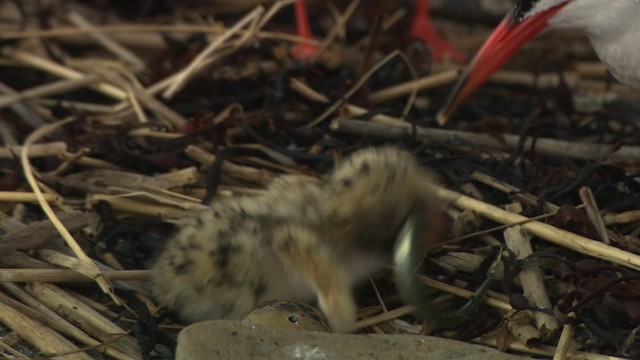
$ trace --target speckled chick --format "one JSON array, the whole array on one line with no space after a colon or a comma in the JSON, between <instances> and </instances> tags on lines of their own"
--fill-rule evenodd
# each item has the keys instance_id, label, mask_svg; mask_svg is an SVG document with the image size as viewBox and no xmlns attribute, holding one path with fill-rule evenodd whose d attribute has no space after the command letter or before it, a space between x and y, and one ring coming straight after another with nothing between
<instances>
[{"instance_id":1,"label":"speckled chick","mask_svg":"<svg viewBox=\"0 0 640 360\"><path fill-rule=\"evenodd\" d=\"M390 259L396 235L410 212L418 207L434 209L433 192L434 177L418 165L410 153L392 147L364 149L353 153L320 183L299 176L283 176L273 182L262 196L233 198L215 204L206 212L181 229L162 253L152 269L152 291L159 303L176 312L184 321L192 322L210 319L240 319L260 302L281 299L310 303L316 300L335 332L352 332L356 319L356 306L351 291L355 284L378 270Z\"/></svg>"}]
</instances>

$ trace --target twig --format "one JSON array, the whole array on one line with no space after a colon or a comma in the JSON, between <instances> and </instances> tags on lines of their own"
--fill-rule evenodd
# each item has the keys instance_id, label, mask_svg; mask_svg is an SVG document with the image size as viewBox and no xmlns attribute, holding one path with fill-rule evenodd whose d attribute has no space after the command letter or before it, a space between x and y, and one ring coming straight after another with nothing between
<instances>
[{"instance_id":1,"label":"twig","mask_svg":"<svg viewBox=\"0 0 640 360\"><path fill-rule=\"evenodd\" d=\"M531 305L537 308L551 311L552 307L546 287L544 282L542 270L538 267L529 267L520 271L519 277L525 297ZM506 244L511 251L515 254L517 260L521 260L526 258L533 253L530 238L522 226L518 225L509 228L504 231L504 236ZM536 310L533 314L535 324L543 339L548 339L555 336L559 328L558 320L555 317Z\"/></svg>"},{"instance_id":2,"label":"twig","mask_svg":"<svg viewBox=\"0 0 640 360\"><path fill-rule=\"evenodd\" d=\"M582 187L579 191L579 195L582 201L585 205L585 210L589 218L597 233L600 240L606 244L610 244L610 240L602 217L601 217L599 209L592 192L589 187Z\"/></svg>"},{"instance_id":3,"label":"twig","mask_svg":"<svg viewBox=\"0 0 640 360\"><path fill-rule=\"evenodd\" d=\"M598 160L604 158L610 161L614 161L640 163L640 147L634 146L622 146L618 148L612 145L583 142L559 140L547 138L537 138L527 137L524 143L524 148L531 148L535 143L535 151L543 155L558 156L583 160ZM415 135L418 139L435 143L450 143L491 149L503 151L512 151L516 149L520 140L519 136L508 134L501 135L504 143L489 134L480 134L436 128L426 128L417 126ZM404 139L413 136L411 125L399 126L339 118L335 118L331 124L331 129L336 132L390 139Z\"/></svg>"}]
</instances>

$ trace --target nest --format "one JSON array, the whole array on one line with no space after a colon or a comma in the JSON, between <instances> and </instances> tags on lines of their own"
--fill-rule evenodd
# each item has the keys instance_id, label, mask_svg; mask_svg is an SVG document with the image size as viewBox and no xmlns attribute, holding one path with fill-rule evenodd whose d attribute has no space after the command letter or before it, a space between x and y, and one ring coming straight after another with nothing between
<instances>
[{"instance_id":1,"label":"nest","mask_svg":"<svg viewBox=\"0 0 640 360\"><path fill-rule=\"evenodd\" d=\"M173 2L81 2L54 0L46 2L2 2L0 132L0 323L4 325L0 346L4 356L19 358L47 357L137 359L172 358L175 335L183 326L159 315L145 285L153 255L182 222L223 197L258 194L270 180L282 174L320 175L355 148L392 143L409 149L446 181L437 196L448 203L451 226L445 244L432 249L420 272L422 281L451 303L471 297L497 248L504 247L493 284L480 311L455 329L431 329L412 317L413 307L402 304L388 274L379 275L360 295L360 332L429 334L487 344L503 350L548 357L582 356L592 359L614 356L640 357L636 334L640 326L640 225L638 166L640 161L638 93L608 79L584 36L570 32L550 33L532 43L457 113L447 128L437 126L434 118L462 65L430 59L428 48L406 36L413 4L401 2L394 8L360 1L310 4L314 39L295 37L292 1L191 1L182 7ZM462 51L472 55L500 17L475 9L473 18L460 18L464 11L436 7L439 29ZM300 62L290 55L297 45L319 48L319 57Z\"/></svg>"}]
</instances>

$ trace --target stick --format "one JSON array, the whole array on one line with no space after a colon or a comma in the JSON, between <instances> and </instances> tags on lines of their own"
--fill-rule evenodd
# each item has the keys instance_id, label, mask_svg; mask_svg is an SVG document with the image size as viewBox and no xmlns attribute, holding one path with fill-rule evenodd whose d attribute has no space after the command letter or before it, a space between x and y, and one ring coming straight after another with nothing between
<instances>
[{"instance_id":1,"label":"stick","mask_svg":"<svg viewBox=\"0 0 640 360\"><path fill-rule=\"evenodd\" d=\"M610 161L615 161L640 163L640 146L622 146L613 152L613 145L559 140L547 138L537 138L527 137L523 148L530 148L534 142L536 151L541 154L556 157L560 155L564 157L582 160L598 160L604 157ZM511 151L517 148L520 137L515 135L507 134L502 135L503 142L496 139L491 135L441 129L437 128L426 128L417 126L415 135L418 139L435 143L452 143L503 151ZM336 118L331 122L331 129L336 132L390 139L398 139L409 138L413 135L410 123L405 126L395 126L364 121Z\"/></svg>"}]
</instances>

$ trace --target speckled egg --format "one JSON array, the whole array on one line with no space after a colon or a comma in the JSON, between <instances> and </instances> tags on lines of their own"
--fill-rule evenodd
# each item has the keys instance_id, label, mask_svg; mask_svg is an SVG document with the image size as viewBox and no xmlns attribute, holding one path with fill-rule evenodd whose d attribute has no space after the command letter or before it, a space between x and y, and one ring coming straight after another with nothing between
<instances>
[{"instance_id":1,"label":"speckled egg","mask_svg":"<svg viewBox=\"0 0 640 360\"><path fill-rule=\"evenodd\" d=\"M258 325L274 328L282 328L312 331L321 331L326 332L331 329L325 317L320 311L313 307L305 304L290 301L280 300L275 300L262 303L258 305L245 317L245 321Z\"/></svg>"}]
</instances>

